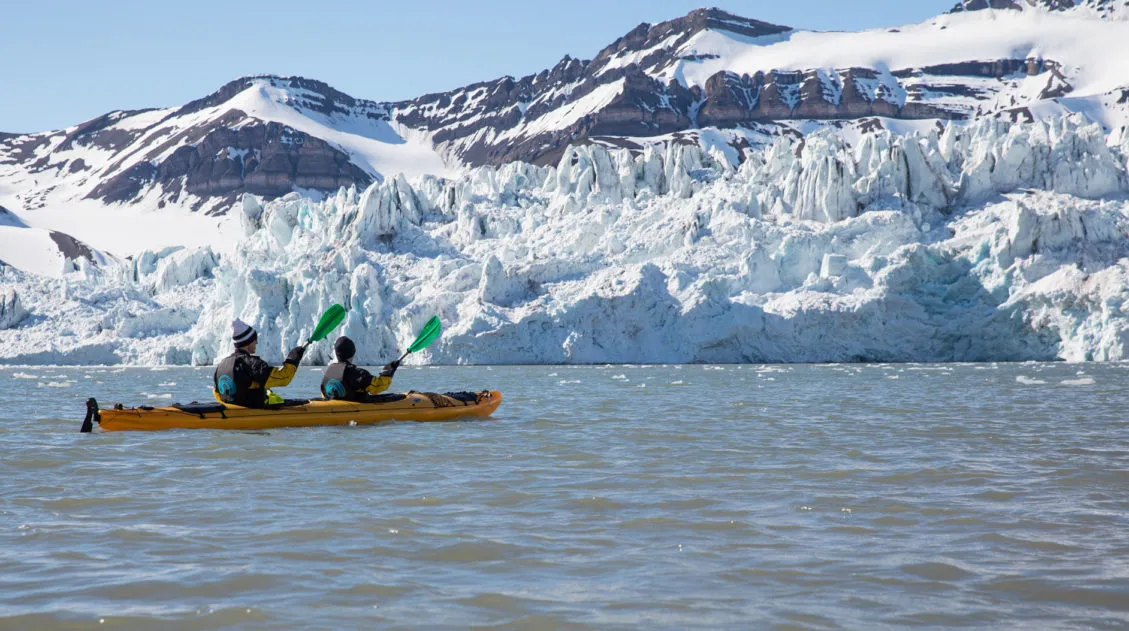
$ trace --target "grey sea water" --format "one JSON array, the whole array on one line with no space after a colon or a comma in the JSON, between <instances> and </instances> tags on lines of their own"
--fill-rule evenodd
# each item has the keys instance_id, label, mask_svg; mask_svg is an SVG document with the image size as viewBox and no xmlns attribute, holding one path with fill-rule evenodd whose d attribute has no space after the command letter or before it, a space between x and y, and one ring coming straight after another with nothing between
<instances>
[{"instance_id":1,"label":"grey sea water","mask_svg":"<svg viewBox=\"0 0 1129 631\"><path fill-rule=\"evenodd\" d=\"M0 629L420 628L646 629L1129 628L1129 420L1126 413L1127 364L405 368L397 375L396 390L500 389L506 399L493 419L484 421L274 430L263 432L181 431L78 434L86 396L103 403L158 404L208 398L208 369L0 368ZM305 367L288 396L314 391L321 377Z\"/></svg>"}]
</instances>

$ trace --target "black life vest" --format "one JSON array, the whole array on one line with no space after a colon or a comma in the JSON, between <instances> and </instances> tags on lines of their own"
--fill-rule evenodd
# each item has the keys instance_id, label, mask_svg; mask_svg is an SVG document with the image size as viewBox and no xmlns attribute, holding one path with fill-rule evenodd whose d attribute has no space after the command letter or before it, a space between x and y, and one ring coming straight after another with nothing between
<instances>
[{"instance_id":1,"label":"black life vest","mask_svg":"<svg viewBox=\"0 0 1129 631\"><path fill-rule=\"evenodd\" d=\"M214 374L214 385L215 391L223 402L248 407L260 408L265 406L267 401L267 392L261 383L259 388L252 389L253 379L251 362L253 357L245 351L238 350L220 362Z\"/></svg>"},{"instance_id":2,"label":"black life vest","mask_svg":"<svg viewBox=\"0 0 1129 631\"><path fill-rule=\"evenodd\" d=\"M326 368L321 386L321 391L324 398L329 399L351 400L355 398L357 393L349 384L350 379L346 379L346 372L350 365L348 362L337 362L330 365Z\"/></svg>"}]
</instances>

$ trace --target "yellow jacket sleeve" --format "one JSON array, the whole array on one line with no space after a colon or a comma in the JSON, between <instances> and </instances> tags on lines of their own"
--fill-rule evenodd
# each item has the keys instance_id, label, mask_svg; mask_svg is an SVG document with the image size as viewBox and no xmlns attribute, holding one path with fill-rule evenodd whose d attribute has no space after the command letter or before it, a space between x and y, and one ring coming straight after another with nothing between
<instances>
[{"instance_id":1,"label":"yellow jacket sleeve","mask_svg":"<svg viewBox=\"0 0 1129 631\"><path fill-rule=\"evenodd\" d=\"M378 394L388 389L392 382L392 378L384 376L375 376L371 383L365 390L366 393L371 394Z\"/></svg>"},{"instance_id":2,"label":"yellow jacket sleeve","mask_svg":"<svg viewBox=\"0 0 1129 631\"><path fill-rule=\"evenodd\" d=\"M284 363L281 367L273 368L270 375L267 380L265 386L266 388L283 387L289 385L296 374L297 368L296 364Z\"/></svg>"}]
</instances>

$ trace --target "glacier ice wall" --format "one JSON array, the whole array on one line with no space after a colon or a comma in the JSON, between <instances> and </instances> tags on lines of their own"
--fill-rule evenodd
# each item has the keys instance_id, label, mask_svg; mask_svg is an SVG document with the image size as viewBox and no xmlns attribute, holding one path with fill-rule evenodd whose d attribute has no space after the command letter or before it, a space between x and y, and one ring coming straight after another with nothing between
<instances>
[{"instance_id":1,"label":"glacier ice wall","mask_svg":"<svg viewBox=\"0 0 1129 631\"><path fill-rule=\"evenodd\" d=\"M342 331L357 340L360 360L378 364L395 357L428 317L438 313L447 327L441 340L412 360L444 363L942 361L1053 359L1117 360L1129 354L1126 313L1129 187L1123 147L1109 146L1103 128L1075 117L1023 124L987 119L903 137L881 130L849 143L832 129L797 138L782 135L766 147L748 150L740 165L693 145L667 143L632 152L595 145L570 148L554 168L518 164L472 170L456 180L390 178L363 191L346 189L319 201L293 194L265 205L249 195L235 208L246 235L233 253L220 256L208 249L147 252L116 268L85 268L57 282L0 270L0 281L14 285L34 317L0 333L0 360L210 364L227 351L230 319L236 315L259 327L261 355L276 357L307 336L321 311L338 301L351 309ZM329 344L312 347L309 362L328 361Z\"/></svg>"}]
</instances>

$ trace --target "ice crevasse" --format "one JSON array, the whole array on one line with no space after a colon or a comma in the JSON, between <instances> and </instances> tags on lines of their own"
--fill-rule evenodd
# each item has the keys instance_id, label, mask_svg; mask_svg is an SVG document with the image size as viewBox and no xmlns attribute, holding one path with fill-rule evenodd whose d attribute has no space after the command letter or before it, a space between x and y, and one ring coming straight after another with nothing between
<instances>
[{"instance_id":1,"label":"ice crevasse","mask_svg":"<svg viewBox=\"0 0 1129 631\"><path fill-rule=\"evenodd\" d=\"M412 360L439 363L772 362L866 361L1115 360L1129 356L1129 319L1122 306L1129 293L1129 212L1126 146L1110 145L1103 129L1076 116L1028 124L986 119L904 137L880 130L849 144L835 129L798 138L782 136L747 152L741 164L695 145L664 143L633 152L596 145L569 148L554 168L518 163L473 169L457 179L391 177L364 190L344 189L320 201L294 194L266 203L248 195L235 207L245 235L232 255L204 249L147 252L115 267L83 268L61 280L41 279L4 268L0 278L20 293L21 323L0 328L0 362L211 364L229 347L229 321L236 315L260 328L260 353L273 358L309 334L321 311L337 301L351 309L341 331L356 340L361 362L382 363L397 355L429 316L438 314L446 325L442 339ZM321 344L307 355L316 363L329 361L329 345Z\"/></svg>"}]
</instances>

